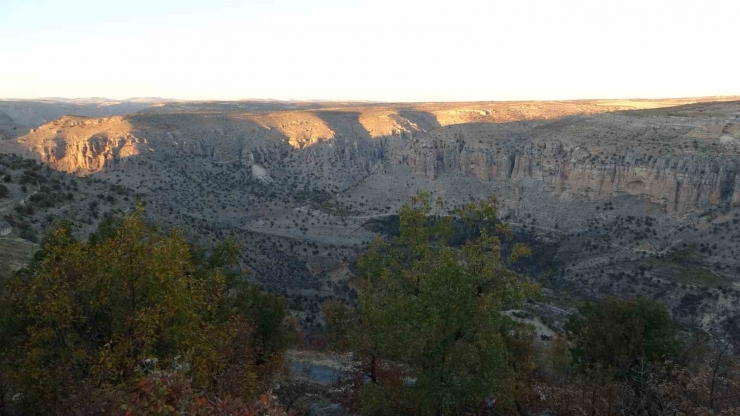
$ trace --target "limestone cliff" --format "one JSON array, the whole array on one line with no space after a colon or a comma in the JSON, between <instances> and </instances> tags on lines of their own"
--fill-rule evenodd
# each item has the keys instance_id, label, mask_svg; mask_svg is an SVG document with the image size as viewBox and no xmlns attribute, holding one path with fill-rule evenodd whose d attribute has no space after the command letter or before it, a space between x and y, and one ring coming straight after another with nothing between
<instances>
[{"instance_id":1,"label":"limestone cliff","mask_svg":"<svg viewBox=\"0 0 740 416\"><path fill-rule=\"evenodd\" d=\"M359 109L352 108L245 113L160 113L102 118L63 117L40 127L24 137L4 142L0 150L28 154L60 170L80 174L92 174L108 168L121 167L144 156L162 166L186 156L217 164L258 165L259 177L270 177L278 171L314 178L320 186L348 188L377 171L387 171L395 166L409 166L416 173L434 181L441 177L459 175L476 178L483 183L517 186L524 181L540 183L536 188L524 186L521 191L539 192L542 185L556 199L599 199L621 194L641 196L661 205L667 214L681 215L716 204L740 202L740 143L739 102L721 102L664 109L603 113L625 107L578 103L542 104L537 113L535 104L436 106L426 104L409 107L378 106Z\"/></svg>"},{"instance_id":2,"label":"limestone cliff","mask_svg":"<svg viewBox=\"0 0 740 416\"><path fill-rule=\"evenodd\" d=\"M654 202L664 205L667 213L685 214L693 209L699 209L723 202L734 203L740 202L740 157L717 155L659 155L645 154L633 149L626 149L623 153L596 158L586 149L580 148L566 150L561 147L520 146L522 148L471 146L467 139L447 142L435 141L419 146L410 145L402 150L397 149L391 153L391 161L396 164L408 163L419 174L435 179L442 175L461 174L478 178L482 181L513 182L524 179L535 179L545 183L553 197L577 197L597 199L624 193L648 197Z\"/></svg>"}]
</instances>

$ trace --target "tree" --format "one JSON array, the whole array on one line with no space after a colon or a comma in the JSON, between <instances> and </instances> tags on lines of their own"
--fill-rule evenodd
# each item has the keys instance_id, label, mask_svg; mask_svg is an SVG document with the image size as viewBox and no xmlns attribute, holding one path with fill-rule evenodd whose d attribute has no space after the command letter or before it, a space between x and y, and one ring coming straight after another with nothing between
<instances>
[{"instance_id":1,"label":"tree","mask_svg":"<svg viewBox=\"0 0 740 416\"><path fill-rule=\"evenodd\" d=\"M153 368L174 369L185 372L194 387L222 397L249 399L262 389L263 367L271 360L280 360L281 344L272 339L280 332L281 318L285 313L283 301L247 285L232 291L227 283L235 257L223 254L235 252L228 242L218 246L199 259L180 232L165 233L145 223L140 209L129 216L107 220L87 243L73 238L69 225L61 222L49 234L32 264L9 281L0 300L0 356L1 360L0 393L19 395L24 412L70 414L81 412L79 406L100 406L101 413L111 400L110 392L125 392L135 387ZM270 331L260 329L271 325L277 328Z\"/></svg>"},{"instance_id":2,"label":"tree","mask_svg":"<svg viewBox=\"0 0 740 416\"><path fill-rule=\"evenodd\" d=\"M614 298L606 298L596 302L586 302L579 310L580 314L572 316L566 327L573 345L572 354L577 363L590 367L597 366L613 369L618 377L626 375L633 367L642 361L654 361L670 357L675 354L678 348L673 322L666 308L658 302L648 298L639 298L635 300L629 300Z\"/></svg>"},{"instance_id":3,"label":"tree","mask_svg":"<svg viewBox=\"0 0 740 416\"><path fill-rule=\"evenodd\" d=\"M352 347L351 340L353 336L353 332L357 327L357 316L356 311L346 305L336 301L328 301L322 304L322 312L327 324L327 339L328 343L331 348L340 352L346 352Z\"/></svg>"},{"instance_id":4,"label":"tree","mask_svg":"<svg viewBox=\"0 0 740 416\"><path fill-rule=\"evenodd\" d=\"M529 248L520 244L509 245L512 235L510 228L496 219L497 205L493 198L478 204L470 204L456 212L456 218L432 216L433 207L428 194L420 194L402 208L399 216L400 234L389 241L376 239L360 261L361 305L357 317L358 327L350 337L352 347L364 360L369 382L362 389L362 410L369 415L391 412L426 414L456 414L461 411L479 408L487 399L506 400L505 381L513 375L506 337L517 325L501 313L505 306L514 304L537 292L537 286L522 281L510 267L521 257L529 255ZM456 222L464 225L468 240L461 246L450 245ZM351 321L344 311L335 308L333 317L343 322ZM437 200L437 209L443 209L443 203Z\"/></svg>"},{"instance_id":5,"label":"tree","mask_svg":"<svg viewBox=\"0 0 740 416\"><path fill-rule=\"evenodd\" d=\"M0 198L7 198L9 193L9 192L8 188L4 185L0 184Z\"/></svg>"}]
</instances>

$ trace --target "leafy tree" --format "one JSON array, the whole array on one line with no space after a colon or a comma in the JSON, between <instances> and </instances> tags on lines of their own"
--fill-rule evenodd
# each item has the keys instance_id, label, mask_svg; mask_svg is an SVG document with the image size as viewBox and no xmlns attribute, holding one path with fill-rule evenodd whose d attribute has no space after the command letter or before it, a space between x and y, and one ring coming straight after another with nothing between
<instances>
[{"instance_id":1,"label":"leafy tree","mask_svg":"<svg viewBox=\"0 0 740 416\"><path fill-rule=\"evenodd\" d=\"M95 232L91 234L88 240L91 245L96 245L115 237L117 232L124 226L123 219L125 218L116 216L107 216L99 223Z\"/></svg>"},{"instance_id":2,"label":"leafy tree","mask_svg":"<svg viewBox=\"0 0 740 416\"><path fill-rule=\"evenodd\" d=\"M233 252L234 248L219 245L204 262L193 256L191 247L180 232L165 233L145 223L139 210L130 216L106 220L88 242L77 241L66 223L57 224L47 237L32 264L9 281L0 300L0 394L17 396L25 413L86 413L96 397L99 411L110 405L111 396L105 392L127 391L146 375L153 363L160 367L184 369L194 387L217 395L248 399L264 386L260 384L269 360L280 360L281 345L277 340L285 312L284 301L246 285L240 290L230 290L226 280L232 269L234 257L222 258L223 250ZM276 329L264 330L273 324Z\"/></svg>"},{"instance_id":3,"label":"leafy tree","mask_svg":"<svg viewBox=\"0 0 740 416\"><path fill-rule=\"evenodd\" d=\"M664 306L650 298L639 298L635 300L629 300L614 298L606 298L596 302L586 302L579 310L580 314L572 317L566 327L573 345L572 352L574 360L578 363L589 367L598 366L615 370L618 376L623 375L641 361L653 361L663 358L668 358L677 352L678 346L672 319Z\"/></svg>"},{"instance_id":4,"label":"leafy tree","mask_svg":"<svg viewBox=\"0 0 740 416\"><path fill-rule=\"evenodd\" d=\"M342 352L348 351L352 346L351 342L354 335L353 331L356 329L358 324L356 311L346 305L336 301L327 301L322 306L322 313L327 323L327 340L330 347L335 350Z\"/></svg>"},{"instance_id":5,"label":"leafy tree","mask_svg":"<svg viewBox=\"0 0 740 416\"><path fill-rule=\"evenodd\" d=\"M287 331L283 324L287 316L287 304L285 299L270 293L261 290L255 286L249 285L241 290L233 300L234 310L248 319L253 325L253 350L257 365L269 362L274 362L291 340L289 331Z\"/></svg>"},{"instance_id":6,"label":"leafy tree","mask_svg":"<svg viewBox=\"0 0 740 416\"><path fill-rule=\"evenodd\" d=\"M466 226L466 232L470 238L461 248L448 244L454 233L455 218L432 216L433 206L428 194L420 194L402 208L399 216L400 234L389 241L376 239L360 261L361 296L359 314L354 318L339 308L329 307L329 321L349 323L355 318L359 327L348 337L353 350L364 359L369 380L362 390L363 412L367 414L407 413L426 414L455 414L477 408L489 398L505 401L507 381L513 374L506 337L517 325L501 313L503 308L536 293L536 286L522 282L510 266L523 256L529 255L529 248L519 244L504 248L512 234L507 225L496 221L496 199L466 206L456 212L457 220ZM336 335L341 338L346 329L338 329ZM437 209L443 209L442 201L437 201Z\"/></svg>"},{"instance_id":7,"label":"leafy tree","mask_svg":"<svg viewBox=\"0 0 740 416\"><path fill-rule=\"evenodd\" d=\"M222 305L225 316L236 313L244 317L253 324L253 334L251 347L256 364L274 363L278 364L284 348L292 342L293 330L285 325L287 314L287 303L285 298L263 291L246 280L244 271L239 267L239 258L240 248L233 239L229 238L216 244L209 250L193 247L193 255L199 267L195 274L206 274L215 269L221 270L224 276L225 291L230 294Z\"/></svg>"}]
</instances>

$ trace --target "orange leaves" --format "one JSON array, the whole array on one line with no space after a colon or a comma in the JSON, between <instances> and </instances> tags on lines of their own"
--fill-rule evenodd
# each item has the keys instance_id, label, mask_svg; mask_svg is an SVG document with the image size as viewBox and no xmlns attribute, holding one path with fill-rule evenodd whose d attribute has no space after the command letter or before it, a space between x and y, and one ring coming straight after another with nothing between
<instances>
[{"instance_id":1,"label":"orange leaves","mask_svg":"<svg viewBox=\"0 0 740 416\"><path fill-rule=\"evenodd\" d=\"M191 386L192 381L180 372L162 374L148 377L137 384L136 388L128 397L127 402L121 405L124 415L144 414L151 415L161 415L176 414L194 416L290 416L274 398L271 391L260 394L258 398L252 402L246 401L232 396L216 397L209 397L202 393L195 393Z\"/></svg>"}]
</instances>

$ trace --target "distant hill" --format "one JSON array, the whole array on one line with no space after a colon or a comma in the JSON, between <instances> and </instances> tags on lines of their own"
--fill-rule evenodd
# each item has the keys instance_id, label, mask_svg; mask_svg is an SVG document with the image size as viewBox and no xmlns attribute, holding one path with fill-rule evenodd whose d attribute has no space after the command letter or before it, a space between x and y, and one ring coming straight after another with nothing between
<instances>
[{"instance_id":1,"label":"distant hill","mask_svg":"<svg viewBox=\"0 0 740 416\"><path fill-rule=\"evenodd\" d=\"M134 113L146 108L155 103L167 102L171 100L152 98L134 98L126 100L112 100L104 98L81 98L77 99L55 98L43 98L32 100L0 100L0 135L5 138L11 138L26 134L32 129L66 115L71 115L95 117L104 117Z\"/></svg>"}]
</instances>

